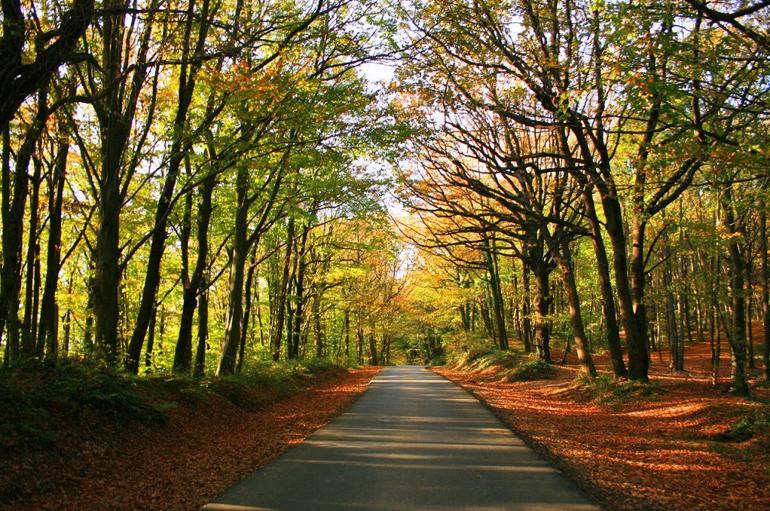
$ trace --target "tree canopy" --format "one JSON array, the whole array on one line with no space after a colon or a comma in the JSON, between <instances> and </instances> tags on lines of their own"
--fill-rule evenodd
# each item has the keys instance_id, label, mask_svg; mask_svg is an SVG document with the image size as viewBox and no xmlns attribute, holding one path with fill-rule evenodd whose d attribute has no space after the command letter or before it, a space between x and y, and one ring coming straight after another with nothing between
<instances>
[{"instance_id":1,"label":"tree canopy","mask_svg":"<svg viewBox=\"0 0 770 511\"><path fill-rule=\"evenodd\" d=\"M682 370L685 343L710 342L716 367L723 336L732 355L732 390L745 395L755 360L752 323L762 324L765 372L770 354L770 320L767 259L768 79L768 2L520 0L489 1L259 0L157 0L54 3L26 1L3 3L2 53L2 278L0 286L0 340L6 367L31 359L86 358L132 373L233 374L251 361L325 357L351 364L427 360L477 344L505 350L519 346L552 363L552 345L575 352L586 375L597 375L593 355L606 348L616 377L647 381L651 354L668 349L674 369Z\"/></svg>"}]
</instances>

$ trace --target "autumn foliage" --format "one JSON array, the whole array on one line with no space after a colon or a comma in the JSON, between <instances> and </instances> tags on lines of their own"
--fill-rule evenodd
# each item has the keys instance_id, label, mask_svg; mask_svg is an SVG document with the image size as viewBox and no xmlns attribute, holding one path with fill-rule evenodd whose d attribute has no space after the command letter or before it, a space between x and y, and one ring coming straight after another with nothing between
<instances>
[{"instance_id":1,"label":"autumn foliage","mask_svg":"<svg viewBox=\"0 0 770 511\"><path fill-rule=\"evenodd\" d=\"M644 386L612 381L609 376L600 376L600 381L591 383L576 377L577 369L573 357L566 366L553 366L554 378L510 383L499 378L505 368L497 366L471 372L460 366L433 369L461 385L490 406L494 413L530 444L565 472L608 509L621 511L668 510L710 510L766 509L770 504L770 474L767 469L770 458L770 409L767 389L756 389L759 399L748 399L731 396L725 392L728 384L725 377L717 390L710 385L709 354L707 345L695 345L686 349L685 363L692 368L687 374L672 374L667 366L668 360L654 362L651 368L652 384ZM597 364L605 375L609 369L607 357L597 357Z\"/></svg>"},{"instance_id":2,"label":"autumn foliage","mask_svg":"<svg viewBox=\"0 0 770 511\"><path fill-rule=\"evenodd\" d=\"M345 409L366 387L379 370L372 368L350 370L331 368L309 375L284 379L283 385L243 388L249 399L237 401L224 396L225 392L176 380L159 381L141 386L142 401L164 405L154 418L132 414L116 415L117 411L106 411L83 405L73 414L50 409L48 427L54 435L47 442L38 438L34 444L2 445L3 468L0 472L0 509L76 510L91 509L142 510L149 509L182 510L196 509L215 497L240 478L294 446Z\"/></svg>"}]
</instances>

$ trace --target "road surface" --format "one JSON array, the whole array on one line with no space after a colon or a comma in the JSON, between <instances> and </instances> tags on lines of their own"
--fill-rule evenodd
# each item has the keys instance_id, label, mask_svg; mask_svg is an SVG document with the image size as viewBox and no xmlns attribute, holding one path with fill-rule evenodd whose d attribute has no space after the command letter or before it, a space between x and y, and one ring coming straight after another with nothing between
<instances>
[{"instance_id":1,"label":"road surface","mask_svg":"<svg viewBox=\"0 0 770 511\"><path fill-rule=\"evenodd\" d=\"M528 447L470 394L436 374L416 366L385 367L366 392L347 412L275 461L249 475L202 509L209 511L246 511L269 510L301 511L324 510L369 510L418 511L439 510L488 511L497 510L578 511L599 509L569 480Z\"/></svg>"}]
</instances>

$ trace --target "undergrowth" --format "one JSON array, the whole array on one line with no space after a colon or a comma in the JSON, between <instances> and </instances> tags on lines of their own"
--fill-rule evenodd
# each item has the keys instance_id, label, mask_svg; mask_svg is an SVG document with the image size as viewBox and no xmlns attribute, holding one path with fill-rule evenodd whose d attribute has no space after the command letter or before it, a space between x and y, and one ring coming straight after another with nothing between
<instances>
[{"instance_id":1,"label":"undergrowth","mask_svg":"<svg viewBox=\"0 0 770 511\"><path fill-rule=\"evenodd\" d=\"M642 382L631 380L616 380L607 375L601 375L591 378L584 374L577 376L577 388L584 396L591 400L604 404L611 404L653 397L666 391L656 382Z\"/></svg>"},{"instance_id":2,"label":"undergrowth","mask_svg":"<svg viewBox=\"0 0 770 511\"><path fill-rule=\"evenodd\" d=\"M319 358L300 361L294 361L278 364L274 363L262 362L252 365L239 374L229 375L214 379L207 383L210 390L224 397L236 405L249 411L257 411L281 398L288 396L300 390L307 378L325 371L342 368L327 360Z\"/></svg>"},{"instance_id":3,"label":"undergrowth","mask_svg":"<svg viewBox=\"0 0 770 511\"><path fill-rule=\"evenodd\" d=\"M55 364L45 364L32 360L20 366L0 371L0 448L35 445L47 446L56 441L55 418L77 419L80 414L88 410L95 411L106 420L112 420L118 423L128 420L153 421L163 421L166 417L163 409L142 397L137 390L139 380L121 375L92 363L72 360L65 360Z\"/></svg>"},{"instance_id":4,"label":"undergrowth","mask_svg":"<svg viewBox=\"0 0 770 511\"><path fill-rule=\"evenodd\" d=\"M161 423L167 420L169 411L181 403L196 404L207 402L213 393L223 397L235 405L248 411L259 410L302 389L307 379L325 372L340 371L345 369L325 359L312 359L282 363L263 362L250 365L239 374L202 380L176 376L156 377L138 377L108 369L95 363L68 358L52 365L33 360L11 369L0 369L0 452L10 449L46 449L55 445L59 434L86 415L114 428L132 422Z\"/></svg>"},{"instance_id":5,"label":"undergrowth","mask_svg":"<svg viewBox=\"0 0 770 511\"><path fill-rule=\"evenodd\" d=\"M510 382L518 382L539 380L546 379L551 379L555 377L556 373L551 364L549 364L535 355L529 357L526 361L522 362L510 371L506 379Z\"/></svg>"},{"instance_id":6,"label":"undergrowth","mask_svg":"<svg viewBox=\"0 0 770 511\"><path fill-rule=\"evenodd\" d=\"M482 371L493 368L506 369L511 369L517 366L520 362L522 354L516 350L504 350L484 348L474 348L459 353L450 359L450 363L466 370L473 371Z\"/></svg>"},{"instance_id":7,"label":"undergrowth","mask_svg":"<svg viewBox=\"0 0 770 511\"><path fill-rule=\"evenodd\" d=\"M439 366L443 366L447 364L448 359L445 351L440 351L442 352L435 353L425 361L425 365L432 367Z\"/></svg>"},{"instance_id":8,"label":"undergrowth","mask_svg":"<svg viewBox=\"0 0 770 511\"><path fill-rule=\"evenodd\" d=\"M751 410L749 413L735 422L723 433L717 435L716 440L726 442L744 442L749 440L759 433L767 433L770 429L770 409L763 407L763 408Z\"/></svg>"},{"instance_id":9,"label":"undergrowth","mask_svg":"<svg viewBox=\"0 0 770 511\"><path fill-rule=\"evenodd\" d=\"M556 373L553 367L535 354L527 355L523 352L518 350L503 350L483 348L469 349L455 356L453 365L465 371L476 372L491 371L494 377L499 378L501 377L510 382L520 382L554 378Z\"/></svg>"}]
</instances>

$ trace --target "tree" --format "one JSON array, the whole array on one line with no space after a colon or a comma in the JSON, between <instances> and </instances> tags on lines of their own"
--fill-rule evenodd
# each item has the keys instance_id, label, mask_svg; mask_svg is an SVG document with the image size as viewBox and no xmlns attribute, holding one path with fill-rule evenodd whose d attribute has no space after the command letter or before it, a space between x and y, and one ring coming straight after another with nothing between
<instances>
[{"instance_id":1,"label":"tree","mask_svg":"<svg viewBox=\"0 0 770 511\"><path fill-rule=\"evenodd\" d=\"M23 8L21 0L7 0L2 3L3 21L3 33L0 39L0 61L4 62L0 70L0 95L3 99L0 103L0 130L5 130L24 102L33 95L46 88L51 76L55 74L61 65L81 60L85 57L77 52L77 44L91 23L94 12L94 0L74 0L70 8L58 17L59 25L42 26L38 23L31 23L31 13ZM37 33L27 41L27 29L33 25ZM31 60L26 56L30 53L35 55ZM43 21L49 22L47 15Z\"/></svg>"}]
</instances>

